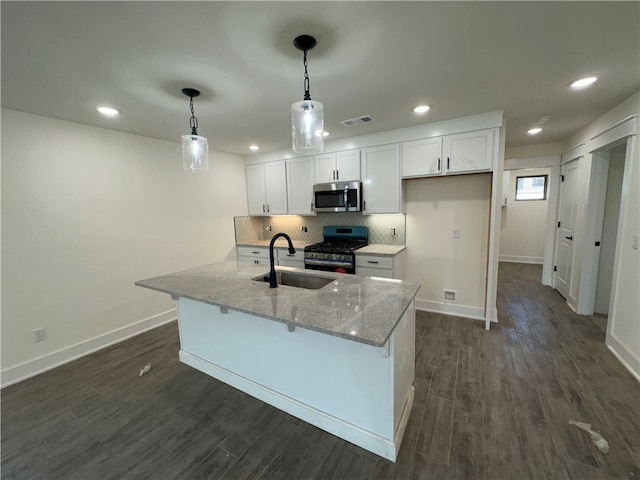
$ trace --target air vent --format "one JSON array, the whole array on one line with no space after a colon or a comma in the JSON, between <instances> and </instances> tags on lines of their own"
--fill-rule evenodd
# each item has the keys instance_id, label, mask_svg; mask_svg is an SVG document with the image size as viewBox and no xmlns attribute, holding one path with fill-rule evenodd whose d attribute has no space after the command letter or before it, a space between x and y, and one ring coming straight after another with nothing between
<instances>
[{"instance_id":1,"label":"air vent","mask_svg":"<svg viewBox=\"0 0 640 480\"><path fill-rule=\"evenodd\" d=\"M374 118L368 115L364 116L358 117L342 121L341 122L344 126L349 127L353 126L372 122Z\"/></svg>"},{"instance_id":2,"label":"air vent","mask_svg":"<svg viewBox=\"0 0 640 480\"><path fill-rule=\"evenodd\" d=\"M458 293L454 290L449 290L445 289L444 292L444 300L448 302L455 302L456 300L456 293Z\"/></svg>"}]
</instances>

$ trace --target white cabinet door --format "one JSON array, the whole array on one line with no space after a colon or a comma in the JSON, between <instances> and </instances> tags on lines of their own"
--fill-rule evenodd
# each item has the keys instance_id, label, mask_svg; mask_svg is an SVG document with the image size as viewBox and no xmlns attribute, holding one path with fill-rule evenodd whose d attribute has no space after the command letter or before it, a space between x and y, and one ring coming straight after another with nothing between
<instances>
[{"instance_id":1,"label":"white cabinet door","mask_svg":"<svg viewBox=\"0 0 640 480\"><path fill-rule=\"evenodd\" d=\"M451 135L447 135L443 137L443 147L444 169L445 173L454 173L484 171L488 171L492 170L494 137L496 133L495 129L489 130L482 130Z\"/></svg>"},{"instance_id":2,"label":"white cabinet door","mask_svg":"<svg viewBox=\"0 0 640 480\"><path fill-rule=\"evenodd\" d=\"M315 163L315 183L330 183L336 181L336 153L330 153L316 156L314 161Z\"/></svg>"},{"instance_id":3,"label":"white cabinet door","mask_svg":"<svg viewBox=\"0 0 640 480\"><path fill-rule=\"evenodd\" d=\"M360 150L351 150L349 151L338 152L336 156L336 173L337 171L336 180L339 181L358 181L361 179L360 160Z\"/></svg>"},{"instance_id":4,"label":"white cabinet door","mask_svg":"<svg viewBox=\"0 0 640 480\"><path fill-rule=\"evenodd\" d=\"M287 214L287 194L286 167L284 161L264 163L265 173L265 186L266 194L267 214L271 215L278 214Z\"/></svg>"},{"instance_id":5,"label":"white cabinet door","mask_svg":"<svg viewBox=\"0 0 640 480\"><path fill-rule=\"evenodd\" d=\"M266 215L266 195L264 173L264 164L259 164L255 165L250 165L246 167L247 188L248 198L248 213L253 216L260 215Z\"/></svg>"},{"instance_id":6,"label":"white cabinet door","mask_svg":"<svg viewBox=\"0 0 640 480\"><path fill-rule=\"evenodd\" d=\"M305 157L286 161L287 169L287 183L288 209L289 214L304 215L314 215L313 204L313 186L315 182L314 160L313 157Z\"/></svg>"},{"instance_id":7,"label":"white cabinet door","mask_svg":"<svg viewBox=\"0 0 640 480\"><path fill-rule=\"evenodd\" d=\"M436 137L425 139L402 143L402 178L419 177L433 175L440 175L442 171L442 137Z\"/></svg>"},{"instance_id":8,"label":"white cabinet door","mask_svg":"<svg viewBox=\"0 0 640 480\"><path fill-rule=\"evenodd\" d=\"M286 167L284 161L252 165L246 167L248 206L249 215L256 216L260 216L274 214L287 214L287 198Z\"/></svg>"},{"instance_id":9,"label":"white cabinet door","mask_svg":"<svg viewBox=\"0 0 640 480\"><path fill-rule=\"evenodd\" d=\"M401 199L402 200L400 161L400 148L398 144L362 149L363 199L363 214L388 213L402 213Z\"/></svg>"},{"instance_id":10,"label":"white cabinet door","mask_svg":"<svg viewBox=\"0 0 640 480\"><path fill-rule=\"evenodd\" d=\"M360 160L360 150L351 150L347 151L319 155L315 157L315 183L328 183L340 181L358 181L361 179Z\"/></svg>"}]
</instances>

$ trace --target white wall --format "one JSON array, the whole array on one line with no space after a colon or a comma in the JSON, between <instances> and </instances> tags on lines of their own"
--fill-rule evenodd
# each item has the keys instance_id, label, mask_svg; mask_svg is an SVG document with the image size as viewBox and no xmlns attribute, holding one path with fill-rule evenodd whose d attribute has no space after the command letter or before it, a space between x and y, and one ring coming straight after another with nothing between
<instances>
[{"instance_id":1,"label":"white wall","mask_svg":"<svg viewBox=\"0 0 640 480\"><path fill-rule=\"evenodd\" d=\"M229 258L235 258L233 216L247 213L244 161L242 157L211 151L212 172L193 174L182 171L181 144L162 141L10 111L2 110L2 303L1 308L3 385L10 383L175 318L175 304L168 296L134 286L136 280ZM45 342L33 343L32 329L45 326L48 338Z\"/></svg>"},{"instance_id":2,"label":"white wall","mask_svg":"<svg viewBox=\"0 0 640 480\"><path fill-rule=\"evenodd\" d=\"M541 169L526 169L505 171L505 176L508 180L501 198L506 198L507 204L501 210L500 250L500 261L543 264L547 224L548 199L537 201L515 201L516 180L518 176L549 175L550 168Z\"/></svg>"},{"instance_id":3,"label":"white wall","mask_svg":"<svg viewBox=\"0 0 640 480\"><path fill-rule=\"evenodd\" d=\"M614 284L616 288L608 321L607 344L614 353L640 381L640 296L638 292L640 281L640 259L639 250L632 248L633 236L640 234L640 155L636 130L634 135L628 137L627 142L628 151L625 164L625 177L623 188L621 221L619 229L618 250L616 255ZM565 143L565 152L579 144L585 144L585 152L592 151L593 139L610 130L624 120L640 114L640 91L611 110L571 138ZM576 237L579 242L585 231L589 182L589 174L585 174L586 179L581 183L581 200L579 206L577 232ZM586 153L581 167L586 173L591 171L591 154ZM580 260L586 246L579 243L576 256ZM573 267L580 269L582 262L578 261ZM580 293L580 284L576 288Z\"/></svg>"},{"instance_id":4,"label":"white wall","mask_svg":"<svg viewBox=\"0 0 640 480\"><path fill-rule=\"evenodd\" d=\"M404 180L407 243L406 258L406 280L420 282L422 286L416 298L416 308L480 319L484 318L484 309L486 285L491 186L491 174L476 174L445 177ZM457 290L456 303L444 302L443 289ZM451 237L452 229L460 229L460 238Z\"/></svg>"}]
</instances>

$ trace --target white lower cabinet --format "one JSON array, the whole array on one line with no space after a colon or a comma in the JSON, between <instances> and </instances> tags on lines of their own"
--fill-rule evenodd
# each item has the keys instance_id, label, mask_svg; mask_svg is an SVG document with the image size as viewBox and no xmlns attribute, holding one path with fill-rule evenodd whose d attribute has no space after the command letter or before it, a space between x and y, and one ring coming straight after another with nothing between
<instances>
[{"instance_id":1,"label":"white lower cabinet","mask_svg":"<svg viewBox=\"0 0 640 480\"><path fill-rule=\"evenodd\" d=\"M296 252L294 254L290 254L287 248L277 248L277 261L279 266L284 266L297 268L304 269L304 249L302 248L296 249Z\"/></svg>"},{"instance_id":2,"label":"white lower cabinet","mask_svg":"<svg viewBox=\"0 0 640 480\"><path fill-rule=\"evenodd\" d=\"M393 256L384 255L362 255L356 254L356 275L371 276L386 278L404 279L405 271L405 250Z\"/></svg>"},{"instance_id":3,"label":"white lower cabinet","mask_svg":"<svg viewBox=\"0 0 640 480\"><path fill-rule=\"evenodd\" d=\"M264 247L237 246L237 257L239 262L250 262L259 265L264 265L269 266L269 249Z\"/></svg>"}]
</instances>

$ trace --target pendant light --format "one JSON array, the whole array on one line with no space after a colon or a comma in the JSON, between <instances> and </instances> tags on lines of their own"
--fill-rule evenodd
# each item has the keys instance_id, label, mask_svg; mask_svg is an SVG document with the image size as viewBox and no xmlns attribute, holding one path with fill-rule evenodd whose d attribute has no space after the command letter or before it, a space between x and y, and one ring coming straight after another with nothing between
<instances>
[{"instance_id":1,"label":"pendant light","mask_svg":"<svg viewBox=\"0 0 640 480\"><path fill-rule=\"evenodd\" d=\"M324 145L324 134L323 107L322 103L311 100L308 74L307 69L307 51L312 49L316 46L316 41L314 37L307 35L302 35L294 38L294 46L299 50L304 51L304 97L302 101L293 103L291 110L292 126L292 147L295 152L309 154L322 152Z\"/></svg>"},{"instance_id":2,"label":"pendant light","mask_svg":"<svg viewBox=\"0 0 640 480\"><path fill-rule=\"evenodd\" d=\"M182 136L182 144L183 166L184 170L194 172L209 171L208 146L208 142L206 138L198 135L197 131L198 121L194 113L193 102L193 98L201 95L199 90L191 88L183 88L182 93L190 98L190 107L191 115L190 120L191 134Z\"/></svg>"}]
</instances>

